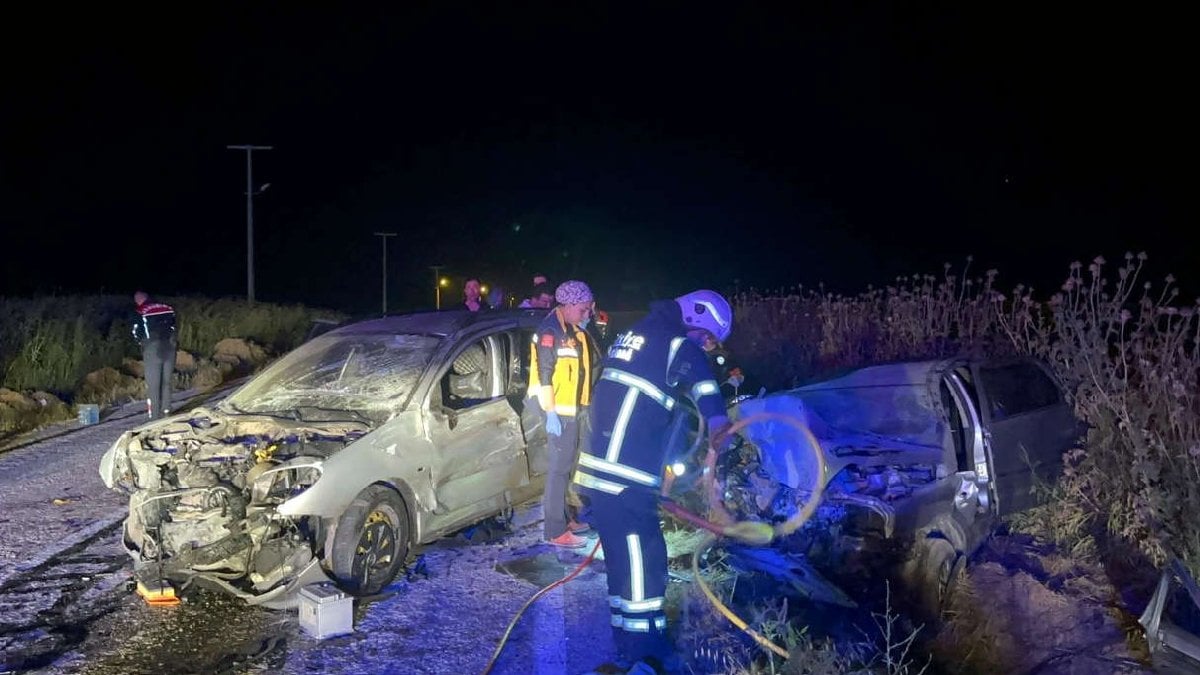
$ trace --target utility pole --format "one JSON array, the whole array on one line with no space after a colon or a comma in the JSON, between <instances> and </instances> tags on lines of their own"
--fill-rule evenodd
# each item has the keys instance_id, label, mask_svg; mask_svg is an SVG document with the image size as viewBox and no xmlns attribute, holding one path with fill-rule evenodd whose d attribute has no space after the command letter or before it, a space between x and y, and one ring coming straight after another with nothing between
<instances>
[{"instance_id":1,"label":"utility pole","mask_svg":"<svg viewBox=\"0 0 1200 675\"><path fill-rule=\"evenodd\" d=\"M439 272L444 266L440 265L430 266L434 273L435 289L435 308L440 311L441 280Z\"/></svg>"},{"instance_id":2,"label":"utility pole","mask_svg":"<svg viewBox=\"0 0 1200 675\"><path fill-rule=\"evenodd\" d=\"M374 235L381 237L382 247L382 313L385 317L387 313L387 238L396 236L395 232L375 232Z\"/></svg>"},{"instance_id":3,"label":"utility pole","mask_svg":"<svg viewBox=\"0 0 1200 675\"><path fill-rule=\"evenodd\" d=\"M253 228L253 208L252 204L254 192L252 174L252 154L254 150L272 150L273 146L241 145L226 145L229 150L246 150L246 164L247 186L246 190L247 202L247 299L249 304L253 304L255 300Z\"/></svg>"}]
</instances>

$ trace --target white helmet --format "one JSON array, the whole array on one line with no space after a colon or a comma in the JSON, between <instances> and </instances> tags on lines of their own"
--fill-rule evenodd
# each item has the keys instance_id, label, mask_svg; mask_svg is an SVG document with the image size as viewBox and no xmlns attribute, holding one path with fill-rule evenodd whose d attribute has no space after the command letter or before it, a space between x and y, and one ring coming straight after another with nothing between
<instances>
[{"instance_id":1,"label":"white helmet","mask_svg":"<svg viewBox=\"0 0 1200 675\"><path fill-rule=\"evenodd\" d=\"M717 293L709 290L697 290L678 297L674 299L681 309L683 323L689 328L696 328L708 330L720 342L726 341L731 333L733 316L732 309L724 297Z\"/></svg>"}]
</instances>

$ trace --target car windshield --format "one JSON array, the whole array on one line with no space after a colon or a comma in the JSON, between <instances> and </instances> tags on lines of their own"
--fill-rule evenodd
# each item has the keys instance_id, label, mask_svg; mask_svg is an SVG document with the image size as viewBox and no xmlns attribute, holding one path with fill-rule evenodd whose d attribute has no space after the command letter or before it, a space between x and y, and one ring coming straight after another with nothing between
<instances>
[{"instance_id":1,"label":"car windshield","mask_svg":"<svg viewBox=\"0 0 1200 675\"><path fill-rule=\"evenodd\" d=\"M810 426L819 437L834 437L848 433L875 435L886 438L930 445L940 444L942 436L942 420L928 399L923 387L903 385L879 385L874 387L838 388L801 390L792 392L810 413ZM812 418L813 414L826 426L822 429Z\"/></svg>"},{"instance_id":2,"label":"car windshield","mask_svg":"<svg viewBox=\"0 0 1200 675\"><path fill-rule=\"evenodd\" d=\"M381 420L398 407L413 389L440 341L437 337L406 334L332 334L317 337L286 355L225 401L225 407L236 412L275 415L310 421L340 419Z\"/></svg>"}]
</instances>

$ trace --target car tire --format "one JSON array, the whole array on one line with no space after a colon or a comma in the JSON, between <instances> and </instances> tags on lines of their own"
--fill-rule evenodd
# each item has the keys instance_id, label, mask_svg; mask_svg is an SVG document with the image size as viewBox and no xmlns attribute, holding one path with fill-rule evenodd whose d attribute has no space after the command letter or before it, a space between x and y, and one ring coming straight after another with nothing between
<instances>
[{"instance_id":1,"label":"car tire","mask_svg":"<svg viewBox=\"0 0 1200 675\"><path fill-rule=\"evenodd\" d=\"M965 568L965 557L959 554L948 540L935 537L924 539L922 546L924 550L922 558L919 597L923 609L932 617L939 617L944 610L948 608L949 602Z\"/></svg>"},{"instance_id":2,"label":"car tire","mask_svg":"<svg viewBox=\"0 0 1200 675\"><path fill-rule=\"evenodd\" d=\"M363 490L337 520L331 544L327 549L329 558L327 564L336 583L345 591L360 596L376 594L393 581L405 563L409 548L409 528L408 511L400 495L387 486L373 485Z\"/></svg>"}]
</instances>

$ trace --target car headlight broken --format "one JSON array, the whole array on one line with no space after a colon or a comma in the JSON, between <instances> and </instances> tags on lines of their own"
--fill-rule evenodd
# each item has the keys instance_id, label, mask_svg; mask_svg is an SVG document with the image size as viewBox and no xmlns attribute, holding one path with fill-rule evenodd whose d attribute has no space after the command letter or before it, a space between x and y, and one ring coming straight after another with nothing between
<instances>
[{"instance_id":1,"label":"car headlight broken","mask_svg":"<svg viewBox=\"0 0 1200 675\"><path fill-rule=\"evenodd\" d=\"M323 460L308 457L298 457L266 470L255 478L251 488L251 500L253 504L279 504L300 494L319 480L323 471Z\"/></svg>"}]
</instances>

